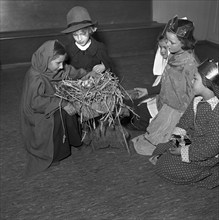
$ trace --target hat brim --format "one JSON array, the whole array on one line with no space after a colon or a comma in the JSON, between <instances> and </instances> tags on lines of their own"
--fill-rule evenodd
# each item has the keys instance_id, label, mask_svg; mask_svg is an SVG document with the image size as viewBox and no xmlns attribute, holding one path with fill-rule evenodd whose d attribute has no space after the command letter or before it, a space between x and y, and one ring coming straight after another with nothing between
<instances>
[{"instance_id":1,"label":"hat brim","mask_svg":"<svg viewBox=\"0 0 219 220\"><path fill-rule=\"evenodd\" d=\"M83 23L72 26L71 26L68 28L60 32L65 34L69 33L74 32L83 28L91 26L97 26L97 22L93 22L95 23L87 23L83 24Z\"/></svg>"}]
</instances>

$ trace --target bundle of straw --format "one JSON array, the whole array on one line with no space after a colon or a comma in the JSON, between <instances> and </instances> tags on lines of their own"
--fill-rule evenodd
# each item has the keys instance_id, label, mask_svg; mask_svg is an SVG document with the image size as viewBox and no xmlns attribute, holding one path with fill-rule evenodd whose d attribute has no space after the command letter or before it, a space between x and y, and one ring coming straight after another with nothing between
<instances>
[{"instance_id":1,"label":"bundle of straw","mask_svg":"<svg viewBox=\"0 0 219 220\"><path fill-rule=\"evenodd\" d=\"M130 108L123 103L124 93L125 91L119 83L118 78L113 76L111 72L106 71L102 74L98 74L94 77L90 77L89 79L85 80L75 80L77 81L69 80L64 80L60 82L55 86L56 90L55 95L62 98L67 100L72 103L81 118L81 122L86 121L92 118L102 115L101 121L108 121L110 125L120 114L123 108Z\"/></svg>"}]
</instances>

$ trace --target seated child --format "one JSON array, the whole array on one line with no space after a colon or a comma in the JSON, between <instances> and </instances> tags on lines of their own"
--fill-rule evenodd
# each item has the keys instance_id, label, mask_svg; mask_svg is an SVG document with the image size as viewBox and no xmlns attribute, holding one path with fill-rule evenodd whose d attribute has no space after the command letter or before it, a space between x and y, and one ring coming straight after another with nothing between
<instances>
[{"instance_id":1,"label":"seated child","mask_svg":"<svg viewBox=\"0 0 219 220\"><path fill-rule=\"evenodd\" d=\"M71 154L71 146L78 147L82 146L81 137L81 131L76 114L75 109L71 103L54 95L55 91L55 83L65 79L71 78L76 80L81 78L88 73L82 69L77 70L72 66L65 64L66 52L64 47L58 40L52 40L44 43L33 53L31 61L31 66L27 72L24 80L20 111L21 115L21 132L23 136L24 144L27 154L27 158L26 175L32 175L45 170L52 165L57 164Z\"/></svg>"},{"instance_id":2,"label":"seated child","mask_svg":"<svg viewBox=\"0 0 219 220\"><path fill-rule=\"evenodd\" d=\"M153 73L156 77L157 76L153 84L154 85L150 85L146 87L148 88L136 88L133 90L128 91L128 94L129 92L132 99L133 97L133 101L131 101L129 97L127 97L126 104L130 105L128 106L133 106L135 113L140 117L134 117L131 114L130 123L125 126L129 129L134 130L141 130L146 131L146 129L148 125L150 120L155 116L157 112L156 101L155 97L151 99L149 100L151 101L144 100L147 95L151 96L159 94L160 90L160 83L163 72L167 63L169 53L167 44L167 40L165 36L166 35L160 35L158 39L158 46L155 57L154 62L153 69Z\"/></svg>"},{"instance_id":3,"label":"seated child","mask_svg":"<svg viewBox=\"0 0 219 220\"><path fill-rule=\"evenodd\" d=\"M133 141L135 149L139 154L147 155L147 149L153 149L160 143L164 143L168 142L174 129L180 118L187 108L194 96L192 85L194 75L197 70L198 63L194 54L194 49L196 41L193 36L194 28L193 22L185 19L180 19L176 16L168 22L165 33L167 38L170 55L162 76L160 93L156 97L156 103L158 112L149 125L145 134L141 135L135 139Z\"/></svg>"},{"instance_id":4,"label":"seated child","mask_svg":"<svg viewBox=\"0 0 219 220\"><path fill-rule=\"evenodd\" d=\"M92 22L91 18L86 8L79 6L75 6L68 12L67 17L67 28L61 33L70 34L70 40L68 44L67 43L66 48L68 55L68 63L77 68L83 68L89 72L93 70L98 73L102 73L106 70L112 70L112 65L111 60L108 55L105 45L101 42L96 41L91 35L97 30L97 22Z\"/></svg>"},{"instance_id":5,"label":"seated child","mask_svg":"<svg viewBox=\"0 0 219 220\"><path fill-rule=\"evenodd\" d=\"M218 64L211 60L207 60L200 65L194 79L193 86L195 97L181 118L174 131L173 136L179 135L178 141L174 136L169 142L158 145L154 151L150 160L155 166L156 173L163 178L176 184L193 184L199 186L205 187L210 189L219 186L219 81Z\"/></svg>"},{"instance_id":6,"label":"seated child","mask_svg":"<svg viewBox=\"0 0 219 220\"><path fill-rule=\"evenodd\" d=\"M79 6L74 6L67 14L67 28L62 33L68 34L70 38L69 37L69 42L66 46L68 57L67 63L77 68L82 68L89 72L90 72L87 76L88 79L90 76L95 76L95 74L100 74L107 70L113 71L112 68L112 63L110 58L108 55L107 50L104 44L94 39L92 35L97 29L97 22L93 22L87 9L83 7ZM100 116L95 118L88 121L89 127L95 127L99 125L99 120ZM86 76L82 78L86 80Z\"/></svg>"}]
</instances>

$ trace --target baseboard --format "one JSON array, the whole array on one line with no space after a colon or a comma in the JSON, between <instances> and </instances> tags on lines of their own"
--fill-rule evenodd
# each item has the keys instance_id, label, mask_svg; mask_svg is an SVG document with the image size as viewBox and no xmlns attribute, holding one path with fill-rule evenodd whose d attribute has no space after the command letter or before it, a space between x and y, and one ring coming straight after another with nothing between
<instances>
[{"instance_id":1,"label":"baseboard","mask_svg":"<svg viewBox=\"0 0 219 220\"><path fill-rule=\"evenodd\" d=\"M0 70L5 70L17 68L23 67L27 67L31 65L31 63L29 62L26 62L22 63L18 63L4 64L0 66Z\"/></svg>"},{"instance_id":2,"label":"baseboard","mask_svg":"<svg viewBox=\"0 0 219 220\"><path fill-rule=\"evenodd\" d=\"M201 40L197 42L197 45L206 45L219 49L219 44L206 40Z\"/></svg>"},{"instance_id":3,"label":"baseboard","mask_svg":"<svg viewBox=\"0 0 219 220\"><path fill-rule=\"evenodd\" d=\"M160 24L156 22L151 22L149 23L127 24L107 25L103 26L95 33L94 37L105 44L108 50L109 56L116 57L127 56L127 54L131 56L139 53L142 54L146 51L154 49L156 46L157 38L163 28L163 24ZM61 34L61 29L49 29L51 30L46 30L24 31L20 32L0 33L0 47L1 65L9 65L15 63L26 63L30 61L32 55L39 47L43 43L48 40L52 40L56 39L60 40L63 44L67 43L70 36Z\"/></svg>"},{"instance_id":4,"label":"baseboard","mask_svg":"<svg viewBox=\"0 0 219 220\"><path fill-rule=\"evenodd\" d=\"M148 50L144 52L128 53L124 54L126 55L122 54L115 54L112 56L110 57L114 60L121 58L132 57L143 56L154 55L154 50ZM18 63L4 64L0 66L0 70L4 70L17 68L22 67L27 67L31 65L31 62L24 62L22 63Z\"/></svg>"}]
</instances>

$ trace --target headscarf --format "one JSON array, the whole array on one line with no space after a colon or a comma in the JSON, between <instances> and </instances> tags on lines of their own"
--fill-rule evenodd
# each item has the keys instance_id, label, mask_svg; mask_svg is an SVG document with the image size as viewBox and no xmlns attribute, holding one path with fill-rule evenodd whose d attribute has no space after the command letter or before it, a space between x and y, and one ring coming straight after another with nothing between
<instances>
[{"instance_id":1,"label":"headscarf","mask_svg":"<svg viewBox=\"0 0 219 220\"><path fill-rule=\"evenodd\" d=\"M57 72L59 73L54 73L49 70L48 68L49 62L51 62L54 58L55 54L54 50L54 46L55 42L59 42L56 40L49 40L51 41L47 41L39 47L36 51L32 56L31 63L33 69L38 72L43 76L47 78L51 81L58 81L62 79L62 71Z\"/></svg>"},{"instance_id":2,"label":"headscarf","mask_svg":"<svg viewBox=\"0 0 219 220\"><path fill-rule=\"evenodd\" d=\"M54 96L55 90L52 81L57 80L62 76L63 71L59 71L58 73L54 73L48 69L48 65L51 60L54 59L54 48L55 40L51 41L47 41L41 46L36 51L32 56L31 64L31 68L28 70L24 79L22 96L21 99L21 110L20 114L21 118L21 131L23 138L25 148L28 152L27 156L27 168L26 172L28 175L33 174L46 169L50 165L52 161L54 150L53 140L53 136L54 120L52 116L54 112L58 110L60 99Z\"/></svg>"}]
</instances>

